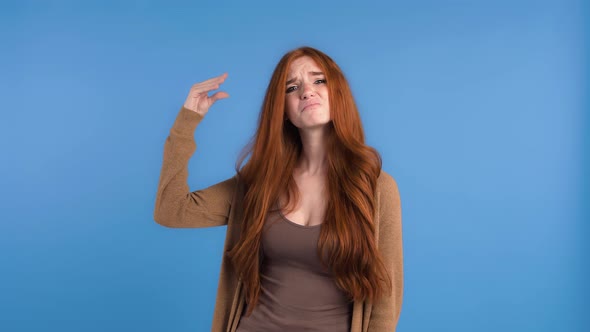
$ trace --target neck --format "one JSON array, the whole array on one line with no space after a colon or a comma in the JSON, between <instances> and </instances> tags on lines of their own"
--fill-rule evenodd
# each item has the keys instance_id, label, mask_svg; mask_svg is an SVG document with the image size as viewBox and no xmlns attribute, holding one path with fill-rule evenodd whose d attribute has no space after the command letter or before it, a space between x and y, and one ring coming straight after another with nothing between
<instances>
[{"instance_id":1,"label":"neck","mask_svg":"<svg viewBox=\"0 0 590 332\"><path fill-rule=\"evenodd\" d=\"M324 127L304 130L299 130L302 143L302 152L297 163L295 171L300 174L311 175L322 175L326 173L327 169L327 160L326 145L328 134L328 130L327 126L322 126Z\"/></svg>"}]
</instances>

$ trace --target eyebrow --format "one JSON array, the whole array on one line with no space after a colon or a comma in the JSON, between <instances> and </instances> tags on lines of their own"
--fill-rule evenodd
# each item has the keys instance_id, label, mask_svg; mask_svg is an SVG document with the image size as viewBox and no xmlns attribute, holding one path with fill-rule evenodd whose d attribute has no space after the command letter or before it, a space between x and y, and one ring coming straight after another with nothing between
<instances>
[{"instance_id":1,"label":"eyebrow","mask_svg":"<svg viewBox=\"0 0 590 332\"><path fill-rule=\"evenodd\" d=\"M310 74L313 76L321 76L325 74L322 72L318 72L312 71L307 73ZM287 81L286 84L287 85L291 84L296 81L296 78L292 78Z\"/></svg>"}]
</instances>

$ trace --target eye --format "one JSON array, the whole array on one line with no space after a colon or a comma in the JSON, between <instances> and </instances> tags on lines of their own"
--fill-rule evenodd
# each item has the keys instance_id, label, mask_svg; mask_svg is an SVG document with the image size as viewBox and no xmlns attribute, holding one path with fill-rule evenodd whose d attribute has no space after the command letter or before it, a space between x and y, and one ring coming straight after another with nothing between
<instances>
[{"instance_id":1,"label":"eye","mask_svg":"<svg viewBox=\"0 0 590 332\"><path fill-rule=\"evenodd\" d=\"M297 86L291 86L287 88L286 92L289 93L295 91L297 88Z\"/></svg>"},{"instance_id":2,"label":"eye","mask_svg":"<svg viewBox=\"0 0 590 332\"><path fill-rule=\"evenodd\" d=\"M316 80L315 83L318 84L325 84L326 82L326 80L324 79L318 79L320 80Z\"/></svg>"}]
</instances>

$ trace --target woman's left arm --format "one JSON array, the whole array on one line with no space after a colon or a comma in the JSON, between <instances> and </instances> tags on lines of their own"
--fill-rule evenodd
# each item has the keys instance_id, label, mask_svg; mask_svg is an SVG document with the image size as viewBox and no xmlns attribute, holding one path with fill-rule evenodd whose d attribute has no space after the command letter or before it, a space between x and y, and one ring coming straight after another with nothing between
<instances>
[{"instance_id":1,"label":"woman's left arm","mask_svg":"<svg viewBox=\"0 0 590 332\"><path fill-rule=\"evenodd\" d=\"M385 295L379 300L373 304L368 330L370 332L388 332L395 331L401 311L403 292L403 257L402 238L401 205L400 197L396 181L392 176L383 171L378 179L379 207L378 244L378 248L382 256L383 261L392 281L392 295Z\"/></svg>"}]
</instances>

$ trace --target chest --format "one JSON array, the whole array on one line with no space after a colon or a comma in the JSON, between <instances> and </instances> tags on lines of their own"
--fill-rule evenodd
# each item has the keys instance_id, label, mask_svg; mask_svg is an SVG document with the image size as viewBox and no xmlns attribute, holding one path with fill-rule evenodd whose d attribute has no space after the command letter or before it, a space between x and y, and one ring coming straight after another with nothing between
<instances>
[{"instance_id":1,"label":"chest","mask_svg":"<svg viewBox=\"0 0 590 332\"><path fill-rule=\"evenodd\" d=\"M327 193L325 189L326 185L323 177L316 176L318 177L294 177L299 191L299 201L294 210L288 213L284 213L285 218L294 223L305 226L314 226L322 223L325 214L327 198Z\"/></svg>"}]
</instances>

